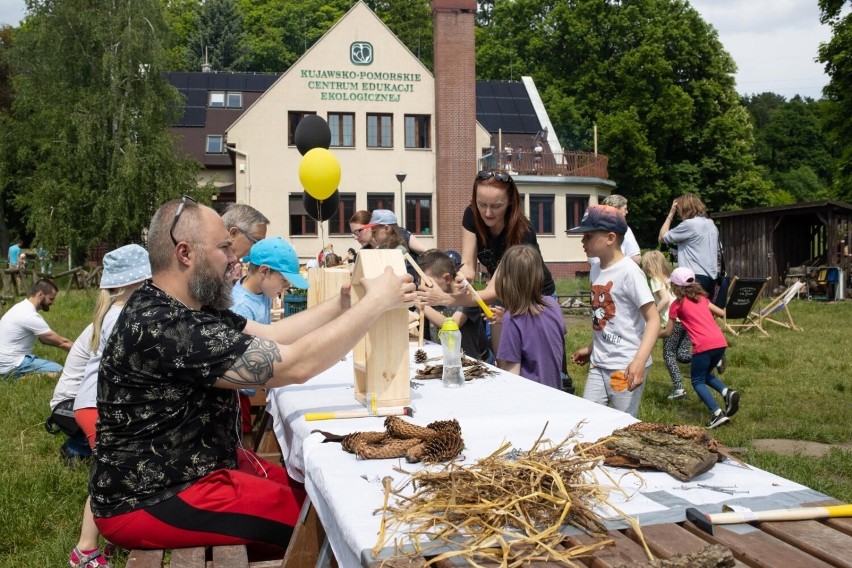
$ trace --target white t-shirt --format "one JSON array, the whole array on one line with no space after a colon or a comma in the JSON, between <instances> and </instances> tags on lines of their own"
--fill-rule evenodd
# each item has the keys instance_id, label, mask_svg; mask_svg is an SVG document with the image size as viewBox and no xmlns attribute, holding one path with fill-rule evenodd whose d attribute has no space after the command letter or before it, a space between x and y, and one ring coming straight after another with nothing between
<instances>
[{"instance_id":1,"label":"white t-shirt","mask_svg":"<svg viewBox=\"0 0 852 568\"><path fill-rule=\"evenodd\" d=\"M629 257L625 257L606 269L602 269L599 263L592 263L590 276L593 325L593 347L591 362L594 366L610 369L625 370L637 353L645 327L645 320L640 312L641 307L654 301L646 276L636 263ZM649 357L645 367L650 366L653 359Z\"/></svg>"},{"instance_id":2,"label":"white t-shirt","mask_svg":"<svg viewBox=\"0 0 852 568\"><path fill-rule=\"evenodd\" d=\"M17 368L22 362L25 356L31 354L38 336L51 332L50 327L27 298L10 308L0 321L0 374L5 374Z\"/></svg>"},{"instance_id":3,"label":"white t-shirt","mask_svg":"<svg viewBox=\"0 0 852 568\"><path fill-rule=\"evenodd\" d=\"M97 350L88 361L85 367L84 376L76 397L73 408L74 411L85 408L97 408L97 393L98 373L99 367L105 346L111 334L118 317L124 305L120 306L112 306L105 314L101 328L99 345Z\"/></svg>"},{"instance_id":4,"label":"white t-shirt","mask_svg":"<svg viewBox=\"0 0 852 568\"><path fill-rule=\"evenodd\" d=\"M54 391L50 404L51 411L63 400L76 398L79 387L83 379L85 367L92 355L89 349L93 324L90 323L76 339L65 361L62 372Z\"/></svg>"},{"instance_id":5,"label":"white t-shirt","mask_svg":"<svg viewBox=\"0 0 852 568\"><path fill-rule=\"evenodd\" d=\"M641 250L639 245L631 228L628 226L621 246L621 250L624 255L628 257L633 257L641 254Z\"/></svg>"}]
</instances>

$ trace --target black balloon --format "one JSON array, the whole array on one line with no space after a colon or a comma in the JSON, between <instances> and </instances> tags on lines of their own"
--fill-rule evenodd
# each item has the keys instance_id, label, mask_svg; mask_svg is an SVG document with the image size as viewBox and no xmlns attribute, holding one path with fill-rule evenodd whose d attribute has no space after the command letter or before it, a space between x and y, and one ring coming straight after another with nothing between
<instances>
[{"instance_id":1,"label":"black balloon","mask_svg":"<svg viewBox=\"0 0 852 568\"><path fill-rule=\"evenodd\" d=\"M317 115L305 115L297 126L294 134L294 138L297 148L301 155L305 155L309 151L315 148L320 148L328 149L331 142L331 132L327 123L324 119Z\"/></svg>"},{"instance_id":2,"label":"black balloon","mask_svg":"<svg viewBox=\"0 0 852 568\"><path fill-rule=\"evenodd\" d=\"M317 221L322 222L332 217L337 212L339 205L339 191L335 190L330 197L320 202L306 192L303 193L302 201L308 216Z\"/></svg>"}]
</instances>

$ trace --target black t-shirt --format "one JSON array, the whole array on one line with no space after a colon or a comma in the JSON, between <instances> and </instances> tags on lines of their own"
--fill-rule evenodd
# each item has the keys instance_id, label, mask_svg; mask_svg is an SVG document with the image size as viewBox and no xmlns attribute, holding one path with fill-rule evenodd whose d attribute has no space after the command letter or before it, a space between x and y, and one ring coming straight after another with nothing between
<instances>
[{"instance_id":1,"label":"black t-shirt","mask_svg":"<svg viewBox=\"0 0 852 568\"><path fill-rule=\"evenodd\" d=\"M494 236L487 232L487 242L481 242L476 230L472 209L470 205L465 208L462 222L463 228L477 236L478 260L488 269L489 273L493 276L506 250L506 239L507 227L498 235ZM542 265L544 275L541 294L545 296L552 296L555 292L555 284L551 274L543 260ZM523 244L532 245L541 253L534 230L531 227L524 237Z\"/></svg>"},{"instance_id":2,"label":"black t-shirt","mask_svg":"<svg viewBox=\"0 0 852 568\"><path fill-rule=\"evenodd\" d=\"M232 312L205 308L200 311L190 309L149 282L132 295L119 316L104 351L98 377L98 404L97 441L89 488L92 510L96 515L108 517L153 505L172 496L216 469L237 467L236 453L239 422L235 391L211 386L245 352L254 337L241 333L247 319Z\"/></svg>"}]
</instances>

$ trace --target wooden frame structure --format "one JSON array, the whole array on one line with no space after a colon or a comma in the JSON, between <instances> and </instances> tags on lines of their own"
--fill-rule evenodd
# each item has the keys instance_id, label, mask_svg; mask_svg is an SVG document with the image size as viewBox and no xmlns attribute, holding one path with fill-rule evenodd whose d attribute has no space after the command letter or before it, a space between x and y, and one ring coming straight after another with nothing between
<instances>
[{"instance_id":1,"label":"wooden frame structure","mask_svg":"<svg viewBox=\"0 0 852 568\"><path fill-rule=\"evenodd\" d=\"M403 406L410 404L410 363L408 329L408 311L404 306L386 312L370 327L364 337L355 345L354 353L355 398L369 408L375 402L376 407ZM382 274L389 265L395 273L401 276L407 274L402 252L394 249L360 250L352 276L352 304L364 297L365 290L360 282L362 278L371 278Z\"/></svg>"},{"instance_id":2,"label":"wooden frame structure","mask_svg":"<svg viewBox=\"0 0 852 568\"><path fill-rule=\"evenodd\" d=\"M310 308L323 302L329 298L339 294L342 286L351 281L352 275L349 269L345 267L334 267L332 268L312 268L307 271L307 279L309 283L309 287L307 291L307 307Z\"/></svg>"}]
</instances>

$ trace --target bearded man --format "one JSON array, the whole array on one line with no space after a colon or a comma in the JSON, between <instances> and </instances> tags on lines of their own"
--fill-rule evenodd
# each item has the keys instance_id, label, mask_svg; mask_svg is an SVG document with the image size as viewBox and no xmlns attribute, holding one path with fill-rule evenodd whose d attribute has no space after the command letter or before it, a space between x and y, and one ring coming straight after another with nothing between
<instances>
[{"instance_id":1,"label":"bearded man","mask_svg":"<svg viewBox=\"0 0 852 568\"><path fill-rule=\"evenodd\" d=\"M89 489L96 526L107 540L125 548L174 548L234 544L286 548L305 496L301 486L287 477L285 470L240 447L236 391L241 388L273 387L303 383L341 359L382 313L414 299L414 286L409 276L395 276L390 269L377 278L361 280L367 293L355 306L350 306L349 288L325 303L267 326L252 322L228 310L231 299L231 273L237 261L233 248L233 237L215 211L186 197L165 203L153 216L147 238L153 278L130 297L105 348L98 381L98 433Z\"/></svg>"},{"instance_id":2,"label":"bearded man","mask_svg":"<svg viewBox=\"0 0 852 568\"><path fill-rule=\"evenodd\" d=\"M63 366L55 362L37 357L32 354L36 339L43 344L70 351L73 342L51 330L48 324L38 312L48 312L55 300L58 292L56 285L48 279L41 279L34 283L30 289L29 296L8 310L0 321L0 375L14 380L31 373L43 373L58 377Z\"/></svg>"}]
</instances>

